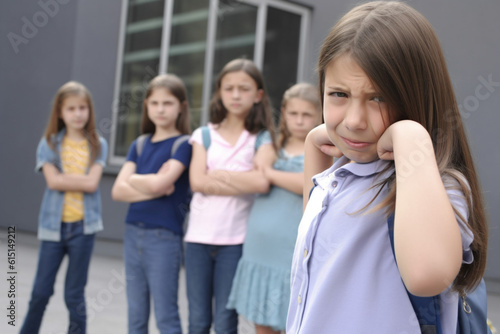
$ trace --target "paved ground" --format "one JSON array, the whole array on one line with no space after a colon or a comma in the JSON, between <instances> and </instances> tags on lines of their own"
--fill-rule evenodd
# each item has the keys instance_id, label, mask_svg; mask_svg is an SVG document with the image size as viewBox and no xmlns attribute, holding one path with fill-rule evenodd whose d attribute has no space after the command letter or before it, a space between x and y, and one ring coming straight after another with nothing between
<instances>
[{"instance_id":1,"label":"paved ground","mask_svg":"<svg viewBox=\"0 0 500 334\"><path fill-rule=\"evenodd\" d=\"M88 334L122 334L127 333L126 299L122 253L122 243L98 240L96 244L90 267L89 278L86 290L88 321ZM0 270L4 272L6 279L0 278L0 310L0 334L9 334L18 333L26 313L37 263L39 243L34 234L16 232L15 299L8 296L10 285L6 280L10 277L7 259L7 231L0 226ZM42 334L65 334L67 330L67 311L64 303L63 294L64 275L67 263L65 258L56 280L55 292L48 305L40 332ZM183 332L187 333L188 315L184 272L182 269L180 278L179 305ZM244 319L240 317L239 334L255 334L254 326ZM8 310L6 310L11 300L15 301L15 327L9 325ZM158 333L154 321L154 317L152 313L149 328L151 333Z\"/></svg>"},{"instance_id":2,"label":"paved ground","mask_svg":"<svg viewBox=\"0 0 500 334\"><path fill-rule=\"evenodd\" d=\"M86 295L88 302L88 334L119 334L126 333L126 301L123 271L122 246L120 242L108 242L98 241L91 264L89 281L86 291ZM0 280L0 306L2 310L0 320L0 334L18 333L26 312L37 262L38 242L33 234L16 232L15 299L8 296L10 285L7 280L10 276L7 260L7 233L4 228L0 228L0 255L0 267L6 278ZM45 314L40 334L66 334L67 320L67 314L62 295L65 269L66 263L64 262L56 281L55 295L51 299ZM187 303L185 291L184 274L182 270L180 281L179 304L183 331L187 334ZM489 294L489 318L500 328L500 294ZM239 334L254 334L255 332L252 324L240 318ZM11 301L15 301L15 327L8 324L9 318L5 316L10 312L6 309ZM153 316L150 322L150 333L157 333Z\"/></svg>"}]
</instances>

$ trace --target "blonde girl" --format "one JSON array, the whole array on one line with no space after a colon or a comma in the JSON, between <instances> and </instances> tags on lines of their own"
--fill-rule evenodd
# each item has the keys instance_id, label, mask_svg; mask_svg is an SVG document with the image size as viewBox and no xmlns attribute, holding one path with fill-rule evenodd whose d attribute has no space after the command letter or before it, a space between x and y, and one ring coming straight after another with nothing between
<instances>
[{"instance_id":1,"label":"blonde girl","mask_svg":"<svg viewBox=\"0 0 500 334\"><path fill-rule=\"evenodd\" d=\"M281 111L280 131L278 141L278 158L274 164L263 168L264 174L272 186L270 192L257 197L250 213L247 234L243 248L243 255L239 262L227 308L235 309L248 320L256 323L256 334L278 333L285 330L290 288L290 270L293 252L302 210L302 198L304 178L303 172L304 160L304 142L308 132L321 123L321 105L318 90L309 83L299 83L288 89L283 95Z\"/></svg>"},{"instance_id":2,"label":"blonde girl","mask_svg":"<svg viewBox=\"0 0 500 334\"><path fill-rule=\"evenodd\" d=\"M68 266L65 281L64 298L69 314L68 333L86 333L86 314L84 292L87 281L88 271L95 238L95 233L103 229L99 185L107 154L107 142L97 134L95 127L95 118L92 100L88 89L76 81L70 81L59 89L54 99L48 125L37 149L36 171L42 171L47 184L40 210L38 226L38 237L41 241L39 254L38 265L27 313L20 333L38 334L45 309L54 290L55 279L64 256L68 255Z\"/></svg>"},{"instance_id":3,"label":"blonde girl","mask_svg":"<svg viewBox=\"0 0 500 334\"><path fill-rule=\"evenodd\" d=\"M237 333L238 315L234 310L225 309L245 237L247 220L255 194L269 191L269 182L255 166L262 165L275 157L272 142L273 127L270 107L261 73L252 61L243 59L236 59L225 65L217 79L216 90L210 106L210 122L207 127L196 129L190 140L193 145L193 157L190 168L190 183L194 193L190 208L189 224L185 238L186 244L186 254L185 258L188 300L189 304L189 333L209 333L213 319L215 333ZM211 308L215 298L215 313Z\"/></svg>"},{"instance_id":4,"label":"blonde girl","mask_svg":"<svg viewBox=\"0 0 500 334\"><path fill-rule=\"evenodd\" d=\"M128 333L147 333L151 301L153 301L157 328L162 333L182 333L178 309L178 280L181 262L183 225L190 198L188 171L192 151L187 139L190 132L190 120L186 89L181 79L172 74L163 74L152 79L147 88L143 105L141 128L142 135L131 144L126 160L119 173L112 189L113 200L131 203L125 219L124 256L127 282L126 286L128 306Z\"/></svg>"},{"instance_id":5,"label":"blonde girl","mask_svg":"<svg viewBox=\"0 0 500 334\"><path fill-rule=\"evenodd\" d=\"M363 4L350 11L333 27L322 46L318 66L325 124L311 131L306 141L305 175L308 186L304 186L304 195L315 185L307 204L299 229L292 267L291 296L286 333L422 333L406 291L418 296L440 295L440 319L443 333L456 333L459 293L473 289L479 282L485 269L488 234L479 184L440 44L429 22L419 13L405 3L380 1ZM392 253L386 218L394 212L394 245L396 262ZM332 167L332 156L340 157Z\"/></svg>"}]
</instances>

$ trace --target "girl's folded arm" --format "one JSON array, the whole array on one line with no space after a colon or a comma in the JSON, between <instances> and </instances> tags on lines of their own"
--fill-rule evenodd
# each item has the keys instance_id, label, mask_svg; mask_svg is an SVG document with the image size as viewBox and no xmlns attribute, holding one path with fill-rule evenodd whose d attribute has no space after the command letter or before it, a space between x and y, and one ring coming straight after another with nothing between
<instances>
[{"instance_id":1,"label":"girl's folded arm","mask_svg":"<svg viewBox=\"0 0 500 334\"><path fill-rule=\"evenodd\" d=\"M207 154L206 149L201 144L194 142L192 145L192 158L190 163L189 172L190 185L193 192L198 192L207 195L238 195L237 189L216 178L208 175L206 162Z\"/></svg>"},{"instance_id":2,"label":"girl's folded arm","mask_svg":"<svg viewBox=\"0 0 500 334\"><path fill-rule=\"evenodd\" d=\"M214 170L208 173L208 174L211 179L217 181L220 186L219 193L221 195L239 195L244 194L267 193L269 190L269 181L265 177L262 171L255 170L249 171L238 171L218 170Z\"/></svg>"},{"instance_id":3,"label":"girl's folded arm","mask_svg":"<svg viewBox=\"0 0 500 334\"><path fill-rule=\"evenodd\" d=\"M88 173L84 175L61 173L52 163L46 163L41 167L49 189L61 191L78 191L90 193L97 191L102 174L103 169L102 165L95 163L90 167Z\"/></svg>"},{"instance_id":4,"label":"girl's folded arm","mask_svg":"<svg viewBox=\"0 0 500 334\"><path fill-rule=\"evenodd\" d=\"M261 169L269 167L271 167L276 160L277 156L276 157L276 152L271 142L270 144L264 144L260 146L255 154L254 161L254 165L255 169Z\"/></svg>"},{"instance_id":5,"label":"girl's folded arm","mask_svg":"<svg viewBox=\"0 0 500 334\"><path fill-rule=\"evenodd\" d=\"M197 143L193 143L193 152L189 171L191 188L193 192L199 192L208 195L231 196L239 195L249 193L266 192L266 187L261 185L268 183L265 179L260 171L237 172L233 172L225 170L215 170L208 172L206 162L206 151L204 147Z\"/></svg>"},{"instance_id":6,"label":"girl's folded arm","mask_svg":"<svg viewBox=\"0 0 500 334\"><path fill-rule=\"evenodd\" d=\"M256 151L254 159L254 169L250 171L239 171L217 170L210 171L208 175L218 181L223 183L220 189L220 192L226 195L226 191L231 195L265 193L269 192L270 186L270 182L264 174L264 170L271 167L276 158L276 154L272 144L264 144Z\"/></svg>"},{"instance_id":7,"label":"girl's folded arm","mask_svg":"<svg viewBox=\"0 0 500 334\"><path fill-rule=\"evenodd\" d=\"M393 155L396 168L396 199L394 235L396 256L399 270L407 288L412 293L418 296L429 296L439 294L451 285L460 269L462 261L462 251L461 236L457 220L439 172L431 139L425 128L416 122L410 121L400 121L388 128L379 141L379 147Z\"/></svg>"},{"instance_id":8,"label":"girl's folded arm","mask_svg":"<svg viewBox=\"0 0 500 334\"><path fill-rule=\"evenodd\" d=\"M114 201L130 202L138 202L152 199L156 197L156 196L151 195L143 193L132 187L128 181L131 175L135 173L136 169L136 164L130 161L126 161L122 167L113 185L111 194Z\"/></svg>"},{"instance_id":9,"label":"girl's folded arm","mask_svg":"<svg viewBox=\"0 0 500 334\"><path fill-rule=\"evenodd\" d=\"M206 149L201 144L194 142L192 145L192 158L190 164L189 171L189 175L190 185L193 192L197 192L205 194L214 194L218 195L214 189L218 187L216 180L212 180L207 174L207 165L206 161L207 155Z\"/></svg>"},{"instance_id":10,"label":"girl's folded arm","mask_svg":"<svg viewBox=\"0 0 500 334\"><path fill-rule=\"evenodd\" d=\"M264 144L260 146L255 154L253 162L254 162L254 169L250 171L238 171L216 170L208 174L213 177L214 177L232 187L236 190L237 194L254 194L259 193L261 194L269 192L271 184L269 179L265 176L264 171L271 168L276 159L276 152L272 144Z\"/></svg>"},{"instance_id":11,"label":"girl's folded arm","mask_svg":"<svg viewBox=\"0 0 500 334\"><path fill-rule=\"evenodd\" d=\"M174 184L184 171L186 168L181 162L175 159L169 159L157 173L153 174L134 174L129 177L129 184L135 189L143 193L155 196L161 196L165 194L167 190L174 186Z\"/></svg>"},{"instance_id":12,"label":"girl's folded arm","mask_svg":"<svg viewBox=\"0 0 500 334\"><path fill-rule=\"evenodd\" d=\"M264 174L271 184L282 188L299 195L303 195L304 177L304 172L290 172L282 171L271 168L266 168Z\"/></svg>"}]
</instances>

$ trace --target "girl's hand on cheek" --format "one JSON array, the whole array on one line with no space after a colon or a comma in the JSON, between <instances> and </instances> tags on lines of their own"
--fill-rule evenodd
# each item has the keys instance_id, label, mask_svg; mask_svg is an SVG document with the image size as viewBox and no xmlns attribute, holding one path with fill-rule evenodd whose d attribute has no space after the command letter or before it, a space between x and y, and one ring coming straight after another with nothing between
<instances>
[{"instance_id":1,"label":"girl's hand on cheek","mask_svg":"<svg viewBox=\"0 0 500 334\"><path fill-rule=\"evenodd\" d=\"M343 154L338 148L331 143L329 144L324 144L319 147L320 150L325 154L332 157L340 158Z\"/></svg>"},{"instance_id":2,"label":"girl's hand on cheek","mask_svg":"<svg viewBox=\"0 0 500 334\"><path fill-rule=\"evenodd\" d=\"M398 123L394 123L393 125L389 126L381 136L378 141L377 146L377 152L380 159L387 160L394 160L393 140L392 135L393 126Z\"/></svg>"},{"instance_id":3,"label":"girl's hand on cheek","mask_svg":"<svg viewBox=\"0 0 500 334\"><path fill-rule=\"evenodd\" d=\"M338 158L343 155L341 151L333 144L328 135L327 130L325 124L321 124L315 128L310 131L308 135L306 140L310 141L313 145L323 153L329 156Z\"/></svg>"},{"instance_id":4,"label":"girl's hand on cheek","mask_svg":"<svg viewBox=\"0 0 500 334\"><path fill-rule=\"evenodd\" d=\"M380 159L387 160L408 159L413 152L420 152L434 154L431 139L426 129L422 125L417 122L409 120L403 120L394 123L388 127L378 140L377 147L377 152Z\"/></svg>"}]
</instances>

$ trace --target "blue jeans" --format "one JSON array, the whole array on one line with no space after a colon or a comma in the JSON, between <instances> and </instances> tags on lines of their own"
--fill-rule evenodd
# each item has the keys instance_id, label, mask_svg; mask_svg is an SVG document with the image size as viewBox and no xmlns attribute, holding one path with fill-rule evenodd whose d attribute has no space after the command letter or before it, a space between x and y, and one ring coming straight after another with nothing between
<instances>
[{"instance_id":1,"label":"blue jeans","mask_svg":"<svg viewBox=\"0 0 500 334\"><path fill-rule=\"evenodd\" d=\"M57 242L49 241L42 241L40 246L38 266L27 314L20 332L22 334L29 334L38 333L46 306L54 291L54 285L57 273L64 256L67 254L69 259L65 281L64 296L65 302L69 312L69 324L68 333L75 334L86 334L86 307L84 295L84 291L87 281L89 265L95 239L95 234L83 235L83 221L72 223L62 223L61 230L61 241Z\"/></svg>"},{"instance_id":2,"label":"blue jeans","mask_svg":"<svg viewBox=\"0 0 500 334\"><path fill-rule=\"evenodd\" d=\"M238 325L238 315L235 310L230 310L226 308L238 262L242 254L242 245L221 246L192 243L186 243L185 263L189 314L189 334L209 334L213 316L214 317L214 329L217 334L236 334ZM212 302L215 296L215 314L213 315Z\"/></svg>"},{"instance_id":3,"label":"blue jeans","mask_svg":"<svg viewBox=\"0 0 500 334\"><path fill-rule=\"evenodd\" d=\"M154 309L157 327L161 334L182 333L178 307L178 287L182 250L182 237L166 229L161 228L155 229L147 229L130 224L126 224L124 243L124 253L128 307L128 326L129 334L143 334L148 333L148 322L150 314L150 299L153 299Z\"/></svg>"}]
</instances>

